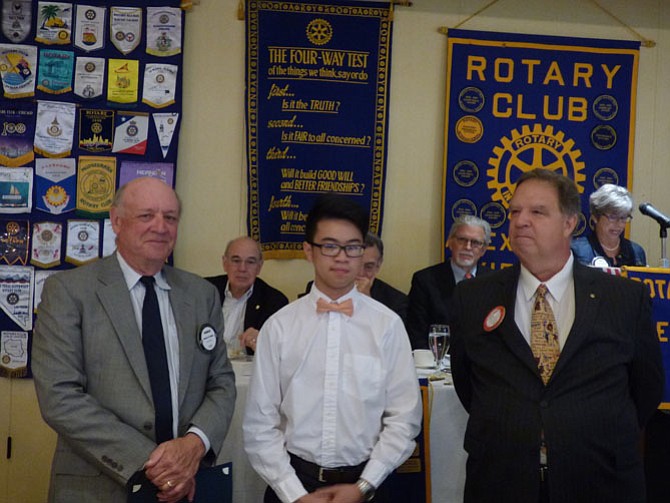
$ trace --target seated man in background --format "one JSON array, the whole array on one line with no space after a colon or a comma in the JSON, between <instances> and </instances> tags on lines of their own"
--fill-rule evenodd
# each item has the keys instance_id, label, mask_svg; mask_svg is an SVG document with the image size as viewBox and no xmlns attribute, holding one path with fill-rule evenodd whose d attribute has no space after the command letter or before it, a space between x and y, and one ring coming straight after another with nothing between
<instances>
[{"instance_id":1,"label":"seated man in background","mask_svg":"<svg viewBox=\"0 0 670 503\"><path fill-rule=\"evenodd\" d=\"M409 305L407 319L407 327L413 349L428 347L428 332L431 324L449 324L452 318L450 306L453 291L456 283L491 271L487 268L478 268L477 263L484 254L490 242L491 231L489 223L473 215L464 215L454 220L445 246L451 250L451 256L449 260L418 271L413 275L409 297Z\"/></svg>"},{"instance_id":2,"label":"seated man in background","mask_svg":"<svg viewBox=\"0 0 670 503\"><path fill-rule=\"evenodd\" d=\"M381 239L375 234L368 232L365 239L365 250L361 269L359 273L356 277L356 286L359 291L383 304L398 314L405 324L406 320L408 304L407 295L377 277L383 262L384 245ZM304 295L308 293L312 287L313 281L309 281L307 285Z\"/></svg>"},{"instance_id":3,"label":"seated man in background","mask_svg":"<svg viewBox=\"0 0 670 503\"><path fill-rule=\"evenodd\" d=\"M227 245L222 259L225 275L205 278L216 286L221 297L224 319L224 337L230 353L254 354L258 332L265 321L273 314L288 303L287 297L281 292L257 277L263 265L263 259L260 244L249 237L243 236L230 241Z\"/></svg>"}]
</instances>

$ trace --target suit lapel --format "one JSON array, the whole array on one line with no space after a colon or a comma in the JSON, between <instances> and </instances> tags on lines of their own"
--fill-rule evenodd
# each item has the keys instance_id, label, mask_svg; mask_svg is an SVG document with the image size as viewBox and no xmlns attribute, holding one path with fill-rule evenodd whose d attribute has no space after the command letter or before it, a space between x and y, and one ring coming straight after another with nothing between
<instances>
[{"instance_id":1,"label":"suit lapel","mask_svg":"<svg viewBox=\"0 0 670 503\"><path fill-rule=\"evenodd\" d=\"M586 337L591 331L600 302L601 293L593 279L593 274L604 274L603 272L592 270L575 262L573 276L574 274L575 292L575 318L573 324L554 371L554 375L559 374L561 370L568 363L570 359L578 350L583 343Z\"/></svg>"},{"instance_id":2,"label":"suit lapel","mask_svg":"<svg viewBox=\"0 0 670 503\"><path fill-rule=\"evenodd\" d=\"M442 304L443 299L451 299L455 285L455 280L450 260L448 260L443 263L444 267L440 268L437 283L439 291L439 296L437 297Z\"/></svg>"},{"instance_id":3,"label":"suit lapel","mask_svg":"<svg viewBox=\"0 0 670 503\"><path fill-rule=\"evenodd\" d=\"M170 286L169 294L170 302L178 333L180 355L179 356L179 389L178 400L180 408L185 397L192 366L195 346L190 338L199 336L194 330L196 323L194 316L195 310L191 299L188 294L188 288L179 279L172 268L165 267L164 271L167 281Z\"/></svg>"},{"instance_id":4,"label":"suit lapel","mask_svg":"<svg viewBox=\"0 0 670 503\"><path fill-rule=\"evenodd\" d=\"M244 320L243 321L243 329L245 330L250 327L255 327L259 325L258 320L258 314L261 307L261 301L260 297L261 289L258 278L254 282L252 293L246 303Z\"/></svg>"},{"instance_id":5,"label":"suit lapel","mask_svg":"<svg viewBox=\"0 0 670 503\"><path fill-rule=\"evenodd\" d=\"M500 305L504 306L506 310L505 317L497 331L503 340L514 354L534 373L539 377L539 371L531 350L528 343L519 329L514 319L515 315L515 306L519 273L520 269L517 263L514 267L506 269L506 274L499 276L499 284L494 293L494 307Z\"/></svg>"},{"instance_id":6,"label":"suit lapel","mask_svg":"<svg viewBox=\"0 0 670 503\"><path fill-rule=\"evenodd\" d=\"M117 259L114 255L102 260L100 272L98 278L99 284L97 295L124 350L131 367L148 398L152 399L150 384L141 338L140 330L137 325L129 292Z\"/></svg>"}]
</instances>

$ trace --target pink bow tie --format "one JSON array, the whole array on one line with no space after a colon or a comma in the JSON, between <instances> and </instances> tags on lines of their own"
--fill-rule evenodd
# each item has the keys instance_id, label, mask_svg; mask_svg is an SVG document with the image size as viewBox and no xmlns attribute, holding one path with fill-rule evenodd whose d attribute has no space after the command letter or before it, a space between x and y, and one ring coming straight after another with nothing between
<instances>
[{"instance_id":1,"label":"pink bow tie","mask_svg":"<svg viewBox=\"0 0 670 503\"><path fill-rule=\"evenodd\" d=\"M317 313L331 312L338 312L346 315L350 317L353 315L353 303L351 299L348 299L340 303L335 303L327 302L324 298L319 298L317 302Z\"/></svg>"}]
</instances>

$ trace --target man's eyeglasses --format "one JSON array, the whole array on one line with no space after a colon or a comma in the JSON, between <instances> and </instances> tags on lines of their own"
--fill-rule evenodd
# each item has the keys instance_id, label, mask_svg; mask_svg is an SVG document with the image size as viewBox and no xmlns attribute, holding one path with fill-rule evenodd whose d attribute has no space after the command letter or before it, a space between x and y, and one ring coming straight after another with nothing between
<instances>
[{"instance_id":1,"label":"man's eyeglasses","mask_svg":"<svg viewBox=\"0 0 670 503\"><path fill-rule=\"evenodd\" d=\"M606 217L609 222L614 223L628 223L633 219L632 215L621 216L605 214L604 216Z\"/></svg>"},{"instance_id":2,"label":"man's eyeglasses","mask_svg":"<svg viewBox=\"0 0 670 503\"><path fill-rule=\"evenodd\" d=\"M230 258L226 260L236 267L240 267L243 263L248 267L254 267L258 265L260 261L256 258L243 259L240 257L234 257Z\"/></svg>"},{"instance_id":3,"label":"man's eyeglasses","mask_svg":"<svg viewBox=\"0 0 670 503\"><path fill-rule=\"evenodd\" d=\"M315 247L319 248L322 255L330 257L336 257L343 250L348 258L357 258L362 256L365 250L365 246L361 244L340 245L335 243L324 243L320 244L311 242L310 244Z\"/></svg>"},{"instance_id":4,"label":"man's eyeglasses","mask_svg":"<svg viewBox=\"0 0 670 503\"><path fill-rule=\"evenodd\" d=\"M363 264L363 268L366 272L371 273L378 269L380 265L379 261L375 261L373 262L368 262Z\"/></svg>"},{"instance_id":5,"label":"man's eyeglasses","mask_svg":"<svg viewBox=\"0 0 670 503\"><path fill-rule=\"evenodd\" d=\"M474 239L470 239L458 236L454 236L453 240L454 239L460 246L467 247L468 243L472 249L480 249L485 246L486 243L482 241Z\"/></svg>"}]
</instances>

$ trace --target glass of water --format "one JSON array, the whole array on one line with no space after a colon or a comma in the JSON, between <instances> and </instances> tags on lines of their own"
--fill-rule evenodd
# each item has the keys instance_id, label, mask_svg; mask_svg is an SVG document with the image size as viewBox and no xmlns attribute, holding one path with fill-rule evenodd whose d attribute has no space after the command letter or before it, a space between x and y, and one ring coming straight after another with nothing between
<instances>
[{"instance_id":1,"label":"glass of water","mask_svg":"<svg viewBox=\"0 0 670 503\"><path fill-rule=\"evenodd\" d=\"M435 358L435 360L438 371L442 371L445 370L444 359L449 348L450 340L450 333L449 326L445 324L434 324L430 326L428 338L429 347Z\"/></svg>"}]
</instances>

